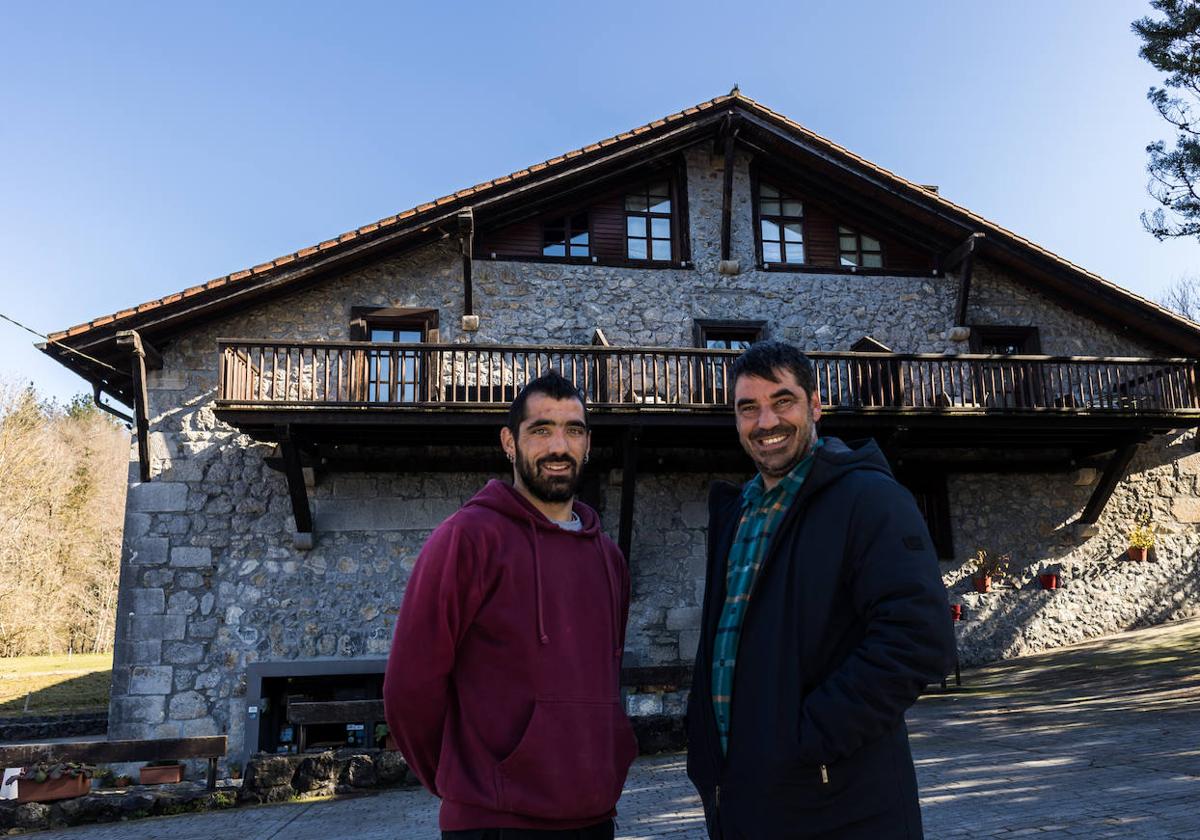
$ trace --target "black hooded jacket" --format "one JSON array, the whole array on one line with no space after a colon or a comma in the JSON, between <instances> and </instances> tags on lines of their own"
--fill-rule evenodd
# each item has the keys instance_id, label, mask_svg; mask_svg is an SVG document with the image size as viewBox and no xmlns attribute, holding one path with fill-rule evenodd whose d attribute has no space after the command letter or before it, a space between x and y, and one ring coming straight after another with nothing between
<instances>
[{"instance_id":1,"label":"black hooded jacket","mask_svg":"<svg viewBox=\"0 0 1200 840\"><path fill-rule=\"evenodd\" d=\"M688 773L703 798L710 836L727 840L775 840L823 837L917 838L922 836L916 781L903 717L928 682L938 680L954 666L955 640L932 541L911 495L894 480L884 457L872 440L850 446L827 437L807 478L774 537L754 585L741 632L733 690L728 755L721 754L711 700L712 643L725 596L727 559L740 516L741 489L721 481L711 487L706 590L702 626L688 713Z\"/></svg>"}]
</instances>

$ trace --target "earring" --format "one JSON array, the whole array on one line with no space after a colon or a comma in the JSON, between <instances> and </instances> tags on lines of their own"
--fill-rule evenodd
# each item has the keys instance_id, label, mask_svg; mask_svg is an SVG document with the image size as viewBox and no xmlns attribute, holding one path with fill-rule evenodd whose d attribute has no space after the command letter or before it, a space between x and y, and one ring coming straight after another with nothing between
<instances>
[{"instance_id":1,"label":"earring","mask_svg":"<svg viewBox=\"0 0 1200 840\"><path fill-rule=\"evenodd\" d=\"M585 455L583 459L583 464L587 464L590 458L590 453L585 453Z\"/></svg>"},{"instance_id":2,"label":"earring","mask_svg":"<svg viewBox=\"0 0 1200 840\"><path fill-rule=\"evenodd\" d=\"M515 463L515 457L513 453L511 452L507 452L506 454L508 459L510 463Z\"/></svg>"}]
</instances>

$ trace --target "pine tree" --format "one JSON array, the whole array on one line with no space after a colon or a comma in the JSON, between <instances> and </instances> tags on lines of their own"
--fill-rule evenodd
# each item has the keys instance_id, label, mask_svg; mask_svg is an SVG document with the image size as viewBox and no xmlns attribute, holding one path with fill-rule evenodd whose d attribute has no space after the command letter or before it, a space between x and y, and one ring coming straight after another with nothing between
<instances>
[{"instance_id":1,"label":"pine tree","mask_svg":"<svg viewBox=\"0 0 1200 840\"><path fill-rule=\"evenodd\" d=\"M1163 139L1147 145L1150 195L1162 206L1141 216L1144 227L1158 239L1200 236L1200 3L1195 0L1151 0L1151 7L1166 16L1164 20L1146 16L1134 22L1131 27L1144 43L1138 53L1155 68L1167 74L1162 87L1152 86L1147 95L1154 107L1177 131L1174 147L1169 148Z\"/></svg>"}]
</instances>

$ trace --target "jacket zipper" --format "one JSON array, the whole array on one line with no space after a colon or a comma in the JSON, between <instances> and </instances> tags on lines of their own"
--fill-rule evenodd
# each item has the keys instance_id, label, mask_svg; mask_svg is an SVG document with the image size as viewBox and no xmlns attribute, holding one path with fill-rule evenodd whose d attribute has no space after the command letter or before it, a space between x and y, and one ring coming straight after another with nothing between
<instances>
[{"instance_id":1,"label":"jacket zipper","mask_svg":"<svg viewBox=\"0 0 1200 840\"><path fill-rule=\"evenodd\" d=\"M829 784L829 777L827 768L825 764L819 765L819 769L821 784Z\"/></svg>"}]
</instances>

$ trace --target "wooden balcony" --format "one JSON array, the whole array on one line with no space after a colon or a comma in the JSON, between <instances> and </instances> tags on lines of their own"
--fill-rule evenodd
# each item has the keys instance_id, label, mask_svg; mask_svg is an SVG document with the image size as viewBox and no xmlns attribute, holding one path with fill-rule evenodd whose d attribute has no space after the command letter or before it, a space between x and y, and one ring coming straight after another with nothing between
<instances>
[{"instance_id":1,"label":"wooden balcony","mask_svg":"<svg viewBox=\"0 0 1200 840\"><path fill-rule=\"evenodd\" d=\"M740 352L683 348L626 348L591 346L521 346L369 343L365 342L277 342L221 339L217 403L220 409L352 410L376 413L481 412L504 410L526 381L555 368L583 389L594 412L647 415L730 412L731 364ZM815 367L823 408L827 414L962 415L1000 414L1117 415L1200 421L1200 365L1197 360L1086 357L1008 356L819 352L808 354Z\"/></svg>"}]
</instances>

